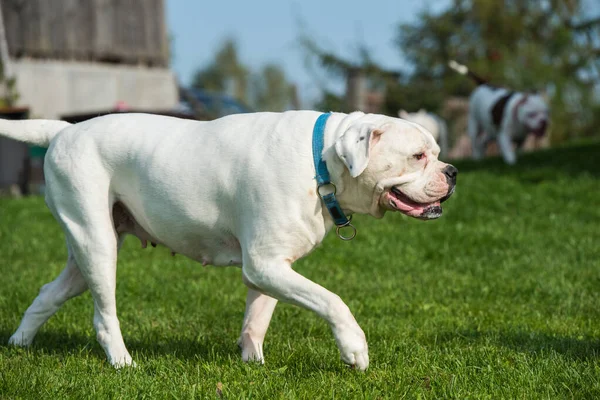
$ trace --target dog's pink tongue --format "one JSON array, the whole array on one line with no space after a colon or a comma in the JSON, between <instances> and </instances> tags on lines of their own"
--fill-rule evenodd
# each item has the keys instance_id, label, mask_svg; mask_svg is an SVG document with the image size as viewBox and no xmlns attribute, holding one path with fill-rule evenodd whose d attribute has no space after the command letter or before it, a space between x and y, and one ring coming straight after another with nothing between
<instances>
[{"instance_id":1,"label":"dog's pink tongue","mask_svg":"<svg viewBox=\"0 0 600 400\"><path fill-rule=\"evenodd\" d=\"M397 209L412 217L417 217L421 216L426 209L433 206L441 206L439 201L425 205L411 202L406 202L394 196L390 196L391 201L392 201Z\"/></svg>"}]
</instances>

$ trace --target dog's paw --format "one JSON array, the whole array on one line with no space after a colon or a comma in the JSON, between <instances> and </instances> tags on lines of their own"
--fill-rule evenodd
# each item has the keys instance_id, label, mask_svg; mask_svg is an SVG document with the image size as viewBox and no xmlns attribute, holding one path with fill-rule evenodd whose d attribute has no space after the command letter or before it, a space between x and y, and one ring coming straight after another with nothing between
<instances>
[{"instance_id":1,"label":"dog's paw","mask_svg":"<svg viewBox=\"0 0 600 400\"><path fill-rule=\"evenodd\" d=\"M360 327L357 325L354 327L347 327L347 328L334 331L334 335L340 351L342 361L349 365L349 366L358 370L363 371L367 369L369 365L368 346L364 333Z\"/></svg>"},{"instance_id":2,"label":"dog's paw","mask_svg":"<svg viewBox=\"0 0 600 400\"><path fill-rule=\"evenodd\" d=\"M120 369L126 367L133 367L133 368L137 367L137 364L128 353L127 353L122 356L123 357L114 358L109 360L110 364L116 369Z\"/></svg>"},{"instance_id":3,"label":"dog's paw","mask_svg":"<svg viewBox=\"0 0 600 400\"><path fill-rule=\"evenodd\" d=\"M256 363L264 364L263 346L262 341L254 340L251 335L243 332L238 341L238 346L240 347L242 354L242 360L245 362L258 362Z\"/></svg>"},{"instance_id":4,"label":"dog's paw","mask_svg":"<svg viewBox=\"0 0 600 400\"><path fill-rule=\"evenodd\" d=\"M26 347L30 345L32 343L32 339L28 339L23 335L15 333L14 335L9 338L8 345L11 346L22 347Z\"/></svg>"},{"instance_id":5,"label":"dog's paw","mask_svg":"<svg viewBox=\"0 0 600 400\"><path fill-rule=\"evenodd\" d=\"M369 360L368 351L364 351L360 352L351 353L345 360L343 356L342 359L350 368L356 369L360 371L364 371L368 368L369 364Z\"/></svg>"}]
</instances>

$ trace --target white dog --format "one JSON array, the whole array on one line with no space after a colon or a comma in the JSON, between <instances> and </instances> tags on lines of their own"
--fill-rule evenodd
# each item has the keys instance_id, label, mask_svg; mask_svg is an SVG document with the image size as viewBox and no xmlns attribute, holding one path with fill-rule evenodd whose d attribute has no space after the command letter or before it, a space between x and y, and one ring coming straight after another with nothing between
<instances>
[{"instance_id":1,"label":"white dog","mask_svg":"<svg viewBox=\"0 0 600 400\"><path fill-rule=\"evenodd\" d=\"M433 113L427 112L426 110L422 109L415 113L409 113L402 109L398 113L399 117L406 120L416 123L422 126L430 132L440 147L440 158L446 158L448 155L448 130L446 122L439 116Z\"/></svg>"},{"instance_id":2,"label":"white dog","mask_svg":"<svg viewBox=\"0 0 600 400\"><path fill-rule=\"evenodd\" d=\"M99 117L75 125L51 120L0 121L1 135L48 148L44 169L47 182L46 203L66 234L68 257L66 267L57 279L42 288L9 343L28 346L41 326L65 301L90 289L94 302L94 328L112 366L133 365L120 331L115 299L117 253L126 234L136 235L142 242L151 241L207 265L241 265L243 281L249 288L240 344L244 360L263 360L262 344L277 300L287 301L315 312L330 324L344 362L364 371L369 362L366 338L347 306L338 296L294 271L291 265L317 246L334 223L319 194L332 195L333 185L316 188L316 163L326 163L343 214L364 213L379 218L391 209L422 220L441 216L441 203L451 195L455 186L457 169L438 160L439 149L430 133L414 124L394 118L357 112L350 114L332 113L320 133L314 122L323 115L312 111L292 111L284 113L263 113L232 115L208 123L147 114L118 114ZM313 162L312 137L323 137L322 151L317 145Z\"/></svg>"},{"instance_id":3,"label":"white dog","mask_svg":"<svg viewBox=\"0 0 600 400\"><path fill-rule=\"evenodd\" d=\"M513 147L513 142L520 148L530 132L539 137L545 135L549 120L548 106L540 95L515 92L502 88L498 88L487 84L485 80L475 74L466 67L451 60L448 65L453 69L463 75L469 75L479 86L471 93L469 104L468 133L471 140L474 159L480 159L484 156L487 145L491 140L496 140L506 164L516 164L516 157Z\"/></svg>"}]
</instances>

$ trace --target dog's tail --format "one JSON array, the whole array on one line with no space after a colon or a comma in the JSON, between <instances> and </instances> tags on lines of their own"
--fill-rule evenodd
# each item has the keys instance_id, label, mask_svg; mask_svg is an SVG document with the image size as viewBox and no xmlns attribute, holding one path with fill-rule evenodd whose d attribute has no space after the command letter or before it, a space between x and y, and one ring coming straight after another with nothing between
<instances>
[{"instance_id":1,"label":"dog's tail","mask_svg":"<svg viewBox=\"0 0 600 400\"><path fill-rule=\"evenodd\" d=\"M12 139L41 147L48 147L51 140L56 134L72 124L65 121L51 120L10 120L0 119L0 135Z\"/></svg>"},{"instance_id":2,"label":"dog's tail","mask_svg":"<svg viewBox=\"0 0 600 400\"><path fill-rule=\"evenodd\" d=\"M449 60L448 65L449 67L457 72L462 75L467 75L477 83L477 85L482 85L487 83L487 81L470 70L467 66L460 64L454 60Z\"/></svg>"}]
</instances>

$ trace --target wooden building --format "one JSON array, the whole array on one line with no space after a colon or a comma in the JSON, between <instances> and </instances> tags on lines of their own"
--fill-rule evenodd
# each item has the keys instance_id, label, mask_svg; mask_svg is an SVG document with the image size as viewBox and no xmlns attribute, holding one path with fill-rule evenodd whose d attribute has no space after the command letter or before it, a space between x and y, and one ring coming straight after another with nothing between
<instances>
[{"instance_id":1,"label":"wooden building","mask_svg":"<svg viewBox=\"0 0 600 400\"><path fill-rule=\"evenodd\" d=\"M177 81L169 66L170 58L164 0L0 0L0 53L4 75L16 78L17 102L15 106L29 108L29 117L59 119L66 116L104 114L116 109L150 110L157 112L172 113L178 104L179 96ZM0 192L22 181L24 162L4 157L4 162L0 162ZM8 152L0 150L0 157Z\"/></svg>"},{"instance_id":2,"label":"wooden building","mask_svg":"<svg viewBox=\"0 0 600 400\"><path fill-rule=\"evenodd\" d=\"M17 59L24 57L42 59L75 60L81 61L168 67L169 49L163 0L61 0L57 1L39 0L0 0L9 52L11 57Z\"/></svg>"}]
</instances>

